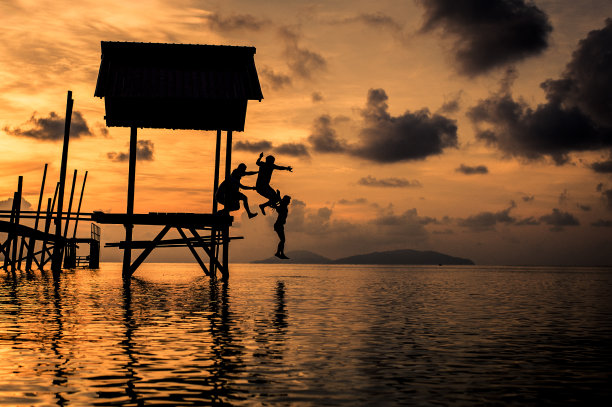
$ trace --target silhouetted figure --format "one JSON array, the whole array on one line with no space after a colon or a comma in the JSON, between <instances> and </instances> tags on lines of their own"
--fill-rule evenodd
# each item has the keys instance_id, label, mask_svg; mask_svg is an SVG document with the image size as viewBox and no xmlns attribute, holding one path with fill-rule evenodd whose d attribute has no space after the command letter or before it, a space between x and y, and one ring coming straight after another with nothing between
<instances>
[{"instance_id":1,"label":"silhouetted figure","mask_svg":"<svg viewBox=\"0 0 612 407\"><path fill-rule=\"evenodd\" d=\"M252 171L246 171L246 164L242 163L234 170L233 170L229 178L223 181L219 186L215 199L225 206L218 214L229 214L229 212L237 210L240 208L240 201L242 201L249 218L257 217L257 213L251 212L248 203L248 198L240 192L240 188L254 190L257 188L246 186L241 184L241 178L246 175L253 175L258 172Z\"/></svg>"},{"instance_id":2,"label":"silhouetted figure","mask_svg":"<svg viewBox=\"0 0 612 407\"><path fill-rule=\"evenodd\" d=\"M265 216L265 212L264 208L267 206L272 206L281 200L280 193L277 189L276 191L270 186L270 182L273 170L277 169L280 170L286 170L292 172L292 167L290 166L285 167L274 164L275 158L271 155L267 156L265 161L261 160L264 154L263 151L259 156L256 163L259 167L258 175L256 183L256 190L259 194L268 199L268 201L259 205L262 212Z\"/></svg>"},{"instance_id":3,"label":"silhouetted figure","mask_svg":"<svg viewBox=\"0 0 612 407\"><path fill-rule=\"evenodd\" d=\"M272 207L277 211L278 215L277 219L274 225L274 229L279 237L279 242L277 250L275 256L282 259L290 259L284 254L285 237L284 226L286 222L288 213L288 206L291 200L291 196L285 195L280 202L276 203Z\"/></svg>"}]
</instances>

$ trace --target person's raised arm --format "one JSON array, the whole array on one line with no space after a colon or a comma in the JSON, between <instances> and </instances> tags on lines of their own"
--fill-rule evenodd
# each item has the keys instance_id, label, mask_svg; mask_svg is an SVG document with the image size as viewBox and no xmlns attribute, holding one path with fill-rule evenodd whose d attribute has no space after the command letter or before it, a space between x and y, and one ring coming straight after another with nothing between
<instances>
[{"instance_id":1,"label":"person's raised arm","mask_svg":"<svg viewBox=\"0 0 612 407\"><path fill-rule=\"evenodd\" d=\"M256 162L256 163L258 166L261 165L261 160L263 157L264 153L262 152L261 152Z\"/></svg>"}]
</instances>

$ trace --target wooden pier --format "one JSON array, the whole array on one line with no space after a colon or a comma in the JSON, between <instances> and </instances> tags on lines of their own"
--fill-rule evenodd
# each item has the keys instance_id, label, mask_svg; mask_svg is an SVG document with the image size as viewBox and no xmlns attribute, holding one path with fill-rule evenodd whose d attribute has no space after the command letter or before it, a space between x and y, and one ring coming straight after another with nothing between
<instances>
[{"instance_id":1,"label":"wooden pier","mask_svg":"<svg viewBox=\"0 0 612 407\"><path fill-rule=\"evenodd\" d=\"M244 130L248 100L263 100L254 60L255 47L121 42L101 42L101 63L95 93L95 97L105 98L106 122L107 127L129 127L130 131L126 213L114 214L92 213L92 220L101 224L116 224L125 226L125 240L107 245L123 250L123 277L129 279L155 247L187 247L205 273L214 279L218 269L224 279L229 279L229 244L232 239L229 232L233 221L231 216L218 214L215 198L219 183L222 132L226 131L225 178L229 178L231 170L232 132ZM153 128L216 131L212 205L212 213L158 213L134 214L137 137L138 128ZM135 225L162 226L161 230L152 241L133 241L133 229ZM170 229L175 229L182 238L163 240ZM198 252L200 247L208 258L208 267ZM132 263L132 250L142 250L136 259Z\"/></svg>"}]
</instances>

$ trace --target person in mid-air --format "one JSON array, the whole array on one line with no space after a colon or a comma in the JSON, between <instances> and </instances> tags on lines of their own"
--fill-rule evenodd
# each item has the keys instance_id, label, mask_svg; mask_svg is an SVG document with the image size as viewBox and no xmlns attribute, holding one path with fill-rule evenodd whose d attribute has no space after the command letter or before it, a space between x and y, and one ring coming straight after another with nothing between
<instances>
[{"instance_id":1,"label":"person in mid-air","mask_svg":"<svg viewBox=\"0 0 612 407\"><path fill-rule=\"evenodd\" d=\"M279 240L278 246L276 251L275 256L282 259L290 259L284 254L285 239L285 235L284 226L286 222L288 213L288 206L291 200L291 196L286 195L279 201L271 206L277 211L278 215L276 222L274 224L274 231L278 234Z\"/></svg>"},{"instance_id":2,"label":"person in mid-air","mask_svg":"<svg viewBox=\"0 0 612 407\"><path fill-rule=\"evenodd\" d=\"M241 200L250 220L257 215L257 213L251 212L248 203L248 198L240 192L240 188L254 190L257 188L246 186L241 184L241 178L246 175L253 175L257 173L256 171L246 171L246 164L242 163L234 170L233 170L229 178L223 181L219 186L215 199L220 203L224 205L224 209L218 212L221 214L227 214L240 208L240 202Z\"/></svg>"},{"instance_id":3,"label":"person in mid-air","mask_svg":"<svg viewBox=\"0 0 612 407\"><path fill-rule=\"evenodd\" d=\"M267 156L265 161L262 161L264 153L262 152L256 162L259 167L258 175L255 189L260 195L268 199L268 201L259 205L262 212L265 216L265 207L271 206L280 201L280 191L273 189L270 184L272 173L275 169L282 170L286 170L292 172L292 167L290 166L285 167L274 164L275 160L274 156L271 155Z\"/></svg>"}]
</instances>

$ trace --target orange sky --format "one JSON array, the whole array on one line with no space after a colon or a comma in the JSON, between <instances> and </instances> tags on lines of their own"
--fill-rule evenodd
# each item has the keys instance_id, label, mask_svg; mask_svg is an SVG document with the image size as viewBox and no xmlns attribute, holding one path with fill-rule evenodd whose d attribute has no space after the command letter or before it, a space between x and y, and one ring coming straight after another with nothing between
<instances>
[{"instance_id":1,"label":"orange sky","mask_svg":"<svg viewBox=\"0 0 612 407\"><path fill-rule=\"evenodd\" d=\"M480 264L612 264L611 110L612 81L609 74L612 24L612 3L606 0L525 2L491 1L491 9L474 12L468 2L432 1L206 1L186 0L126 1L3 0L0 4L3 26L0 36L0 202L12 197L19 175L24 175L25 199L35 207L44 163L50 163L49 179L57 179L61 154L61 134L53 133L53 123L64 117L66 90L72 90L83 131L71 139L68 173L89 171L83 209L126 212L127 162L117 159L128 150L129 129L104 127L104 101L93 97L100 60L100 41L139 41L253 46L265 100L249 103L245 131L234 135L233 167L242 161L253 169L260 149L247 143L268 142L265 154L275 154L279 165L293 165L294 173L275 172L271 184L293 198L287 225L287 250L310 250L332 258L373 251L407 248L438 251L471 259ZM210 212L214 133L143 129L138 134L150 155L137 163L136 211ZM273 255L277 240L272 228L275 215L248 220L242 210L237 212L234 233L246 237L232 246L233 261L248 261ZM158 251L154 260L189 260L188 250L178 252ZM103 241L121 240L122 228L103 227ZM105 249L102 260L119 260L118 249ZM255 207L264 199L249 191L250 204ZM137 230L136 236L151 236L152 230ZM601 79L596 87L587 79L592 77ZM550 79L555 88L539 86ZM574 84L569 91L559 85Z\"/></svg>"}]
</instances>

